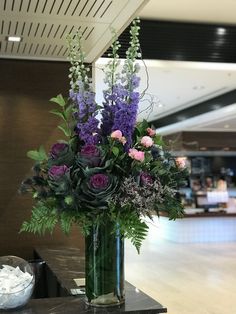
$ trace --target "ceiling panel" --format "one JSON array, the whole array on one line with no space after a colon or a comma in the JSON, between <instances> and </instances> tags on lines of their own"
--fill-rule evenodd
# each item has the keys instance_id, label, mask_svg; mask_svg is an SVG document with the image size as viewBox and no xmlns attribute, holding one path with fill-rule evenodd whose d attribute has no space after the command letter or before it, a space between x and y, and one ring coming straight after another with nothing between
<instances>
[{"instance_id":1,"label":"ceiling panel","mask_svg":"<svg viewBox=\"0 0 236 314\"><path fill-rule=\"evenodd\" d=\"M236 0L226 0L222 1L210 0L199 1L193 0L150 0L140 13L140 17L150 19L156 20L181 21L185 21L207 23L217 23L236 24L235 11L236 13Z\"/></svg>"},{"instance_id":2,"label":"ceiling panel","mask_svg":"<svg viewBox=\"0 0 236 314\"><path fill-rule=\"evenodd\" d=\"M78 30L83 34L84 42L84 47L87 57L86 61L91 62L103 53L109 45L111 38L110 28L114 27L118 33L130 22L137 12L148 0L42 0L2 0L0 3L0 40L1 44L0 57L5 58L13 58L55 60L60 60L65 61L67 56L66 35L73 34ZM6 41L6 36L17 36L22 37L21 43L10 43Z\"/></svg>"}]
</instances>

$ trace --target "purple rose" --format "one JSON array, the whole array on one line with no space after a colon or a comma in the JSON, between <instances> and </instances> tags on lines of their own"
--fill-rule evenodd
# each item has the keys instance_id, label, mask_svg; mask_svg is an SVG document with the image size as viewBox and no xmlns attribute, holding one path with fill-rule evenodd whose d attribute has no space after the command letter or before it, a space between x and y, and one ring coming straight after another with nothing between
<instances>
[{"instance_id":1,"label":"purple rose","mask_svg":"<svg viewBox=\"0 0 236 314\"><path fill-rule=\"evenodd\" d=\"M50 178L50 179L57 180L59 179L66 174L69 170L69 169L66 165L56 166L57 165L53 166L49 169L48 174Z\"/></svg>"},{"instance_id":2,"label":"purple rose","mask_svg":"<svg viewBox=\"0 0 236 314\"><path fill-rule=\"evenodd\" d=\"M50 154L53 159L57 159L60 155L67 152L68 150L68 145L64 143L57 143L55 144L51 147L51 149Z\"/></svg>"},{"instance_id":3,"label":"purple rose","mask_svg":"<svg viewBox=\"0 0 236 314\"><path fill-rule=\"evenodd\" d=\"M145 185L149 185L153 184L153 180L151 176L151 175L146 172L142 172L140 175L140 180L141 184L145 186Z\"/></svg>"},{"instance_id":4,"label":"purple rose","mask_svg":"<svg viewBox=\"0 0 236 314\"><path fill-rule=\"evenodd\" d=\"M104 174L99 173L97 174L93 174L95 175L91 176L90 181L90 183L89 181L91 187L95 189L99 189L102 190L107 188L109 184L109 178L108 176Z\"/></svg>"},{"instance_id":5,"label":"purple rose","mask_svg":"<svg viewBox=\"0 0 236 314\"><path fill-rule=\"evenodd\" d=\"M100 152L98 148L94 145L89 144L82 147L81 150L79 154L82 160L82 161L86 166L95 167L99 166L101 160L100 156Z\"/></svg>"}]
</instances>

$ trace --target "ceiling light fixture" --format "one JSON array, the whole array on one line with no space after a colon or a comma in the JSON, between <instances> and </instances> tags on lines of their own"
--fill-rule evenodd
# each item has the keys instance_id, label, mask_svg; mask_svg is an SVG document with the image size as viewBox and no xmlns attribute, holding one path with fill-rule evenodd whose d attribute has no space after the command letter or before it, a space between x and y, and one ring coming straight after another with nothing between
<instances>
[{"instance_id":1,"label":"ceiling light fixture","mask_svg":"<svg viewBox=\"0 0 236 314\"><path fill-rule=\"evenodd\" d=\"M207 149L207 147L200 147L200 150L206 151Z\"/></svg>"},{"instance_id":2,"label":"ceiling light fixture","mask_svg":"<svg viewBox=\"0 0 236 314\"><path fill-rule=\"evenodd\" d=\"M179 115L178 117L177 115L177 120L180 122L186 120L187 118L187 117L183 115Z\"/></svg>"},{"instance_id":3,"label":"ceiling light fixture","mask_svg":"<svg viewBox=\"0 0 236 314\"><path fill-rule=\"evenodd\" d=\"M231 126L229 124L225 124L224 127L225 128L227 129Z\"/></svg>"},{"instance_id":4,"label":"ceiling light fixture","mask_svg":"<svg viewBox=\"0 0 236 314\"><path fill-rule=\"evenodd\" d=\"M9 42L19 42L23 39L21 37L17 36L8 36L7 39Z\"/></svg>"},{"instance_id":5,"label":"ceiling light fixture","mask_svg":"<svg viewBox=\"0 0 236 314\"><path fill-rule=\"evenodd\" d=\"M229 151L231 149L228 147L224 147L223 150L225 151Z\"/></svg>"},{"instance_id":6,"label":"ceiling light fixture","mask_svg":"<svg viewBox=\"0 0 236 314\"><path fill-rule=\"evenodd\" d=\"M193 89L196 90L201 90L205 89L205 86L201 85L202 86L193 86Z\"/></svg>"},{"instance_id":7,"label":"ceiling light fixture","mask_svg":"<svg viewBox=\"0 0 236 314\"><path fill-rule=\"evenodd\" d=\"M217 35L225 35L226 33L226 29L221 27L219 28L217 28Z\"/></svg>"},{"instance_id":8,"label":"ceiling light fixture","mask_svg":"<svg viewBox=\"0 0 236 314\"><path fill-rule=\"evenodd\" d=\"M217 110L221 108L221 105L219 104L215 104L211 106L212 110Z\"/></svg>"}]
</instances>

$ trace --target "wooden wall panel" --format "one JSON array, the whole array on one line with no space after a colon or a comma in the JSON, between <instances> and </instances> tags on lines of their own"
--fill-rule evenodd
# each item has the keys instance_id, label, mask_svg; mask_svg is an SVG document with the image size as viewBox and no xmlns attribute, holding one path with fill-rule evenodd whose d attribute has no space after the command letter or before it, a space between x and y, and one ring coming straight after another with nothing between
<instances>
[{"instance_id":1,"label":"wooden wall panel","mask_svg":"<svg viewBox=\"0 0 236 314\"><path fill-rule=\"evenodd\" d=\"M20 256L24 258L31 258L33 246L44 245L50 246L59 245L71 245L84 248L83 239L76 226L71 235L67 237L58 229L52 235L48 235L41 237L25 233L18 234L22 222L30 216L30 211L32 207L32 200L30 195L22 196L18 194L18 189L22 180L29 174L33 163L26 155L27 150L38 148L42 144L48 149L58 138L63 138L62 134L57 128L58 121L57 117L48 112L56 106L48 100L60 93L66 96L69 88L68 71L69 63L40 62L28 61L0 60L0 67L1 71L0 80L0 255L6 255L10 254Z\"/></svg>"}]
</instances>

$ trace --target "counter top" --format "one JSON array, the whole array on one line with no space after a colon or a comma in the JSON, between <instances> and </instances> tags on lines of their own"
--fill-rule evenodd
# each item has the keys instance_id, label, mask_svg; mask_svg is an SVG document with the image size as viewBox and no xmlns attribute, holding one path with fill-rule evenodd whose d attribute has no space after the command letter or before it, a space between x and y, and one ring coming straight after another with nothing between
<instances>
[{"instance_id":1,"label":"counter top","mask_svg":"<svg viewBox=\"0 0 236 314\"><path fill-rule=\"evenodd\" d=\"M180 219L189 218L203 218L207 217L208 218L213 217L211 218L218 217L236 217L236 213L228 213L223 211L219 211L217 212L208 212L190 213L185 213L183 217ZM168 217L168 214L165 212L160 212L160 216L167 217Z\"/></svg>"},{"instance_id":2,"label":"counter top","mask_svg":"<svg viewBox=\"0 0 236 314\"><path fill-rule=\"evenodd\" d=\"M107 313L148 314L166 313L167 309L158 302L139 290L126 281L125 286L125 292L126 300L125 304L118 306L102 308L103 307L96 308L86 305L84 296L79 295L75 296L39 299L32 299L23 309L16 311L11 311L11 314L59 314L65 313L70 314L96 313L99 314ZM78 288L74 280L75 279L84 277L84 272L85 260L82 252L78 249L65 247L55 248L37 247L35 250L35 257L43 259L50 270L57 279L60 285L70 293L72 289Z\"/></svg>"},{"instance_id":3,"label":"counter top","mask_svg":"<svg viewBox=\"0 0 236 314\"><path fill-rule=\"evenodd\" d=\"M77 248L67 247L53 248L41 247L37 247L34 251L35 257L44 260L49 268L53 273L62 287L67 290L70 295L70 290L78 288L78 287L73 279L83 278L86 276L84 271L85 267L85 259L84 254L81 250Z\"/></svg>"},{"instance_id":4,"label":"counter top","mask_svg":"<svg viewBox=\"0 0 236 314\"><path fill-rule=\"evenodd\" d=\"M77 314L104 314L109 313L144 314L165 313L168 311L159 304L159 303L153 300L152 304L146 300L142 292L139 296L132 300L129 300L131 296L128 291L126 298L127 300L125 304L118 307L96 308L91 307L86 305L83 298L73 297L63 297L42 299L38 299L30 300L26 306L21 309L16 310L9 312L12 314ZM0 309L0 313L8 313L3 311L2 311Z\"/></svg>"}]
</instances>

